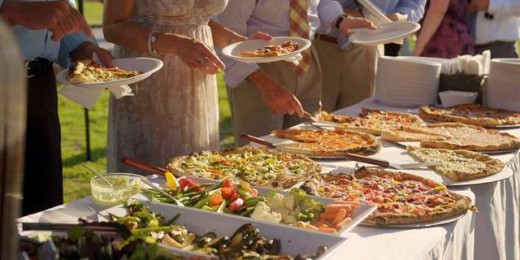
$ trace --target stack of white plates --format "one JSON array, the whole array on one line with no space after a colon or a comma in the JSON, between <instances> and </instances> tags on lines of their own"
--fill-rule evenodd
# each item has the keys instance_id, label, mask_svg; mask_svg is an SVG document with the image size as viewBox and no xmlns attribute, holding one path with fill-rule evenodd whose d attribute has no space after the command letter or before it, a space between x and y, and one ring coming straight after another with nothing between
<instances>
[{"instance_id":1,"label":"stack of white plates","mask_svg":"<svg viewBox=\"0 0 520 260\"><path fill-rule=\"evenodd\" d=\"M488 81L488 86L487 90L484 94L484 103L493 108L498 108L515 111L520 111L520 59L509 58L509 59L491 59L490 71Z\"/></svg>"},{"instance_id":2,"label":"stack of white plates","mask_svg":"<svg viewBox=\"0 0 520 260\"><path fill-rule=\"evenodd\" d=\"M422 105L437 103L437 98L439 79L442 63L420 58L415 59L410 57L405 59L397 57L379 57L376 77L376 83L375 98L380 102L391 105L405 107L414 107Z\"/></svg>"}]
</instances>

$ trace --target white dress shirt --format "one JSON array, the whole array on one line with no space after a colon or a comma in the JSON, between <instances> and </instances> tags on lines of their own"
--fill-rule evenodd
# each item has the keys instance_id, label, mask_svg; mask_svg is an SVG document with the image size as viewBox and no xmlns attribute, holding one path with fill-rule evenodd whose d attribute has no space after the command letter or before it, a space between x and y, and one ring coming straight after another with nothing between
<instances>
[{"instance_id":1,"label":"white dress shirt","mask_svg":"<svg viewBox=\"0 0 520 260\"><path fill-rule=\"evenodd\" d=\"M499 41L512 42L520 39L520 0L490 0L487 12L493 15L493 19L485 18L485 11L479 11L477 15L475 44L486 44L495 41Z\"/></svg>"},{"instance_id":2,"label":"white dress shirt","mask_svg":"<svg viewBox=\"0 0 520 260\"><path fill-rule=\"evenodd\" d=\"M264 32L274 36L289 36L290 19L289 16L290 8L289 6L290 0L229 0L227 8L214 19L224 26L242 35L250 37L258 31ZM330 29L336 19L343 14L343 10L338 2L331 0L308 0L309 7L308 18L309 16L310 33L309 38L312 40L315 33L327 33ZM231 87L235 87L247 78L252 73L259 69L259 65L252 63L242 63L223 57L223 60L226 66L226 73L224 78L227 84Z\"/></svg>"}]
</instances>

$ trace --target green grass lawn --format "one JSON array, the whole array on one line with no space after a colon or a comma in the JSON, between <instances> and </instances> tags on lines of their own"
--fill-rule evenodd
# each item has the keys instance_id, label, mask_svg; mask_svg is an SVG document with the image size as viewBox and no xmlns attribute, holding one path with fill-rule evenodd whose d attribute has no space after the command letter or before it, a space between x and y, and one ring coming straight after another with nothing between
<instances>
[{"instance_id":1,"label":"green grass lawn","mask_svg":"<svg viewBox=\"0 0 520 260\"><path fill-rule=\"evenodd\" d=\"M67 202L90 195L90 187L89 180L93 175L80 165L86 162L85 114L84 109L79 105L59 95L59 113L61 122L62 134L62 152L64 172L64 200ZM91 161L87 163L92 167L100 172L106 172L106 153L108 104L109 92L105 92L93 110L89 110L91 147ZM219 75L219 92L221 144L224 148L232 145L234 141L231 130L230 117L230 110L224 85L222 79L222 75Z\"/></svg>"}]
</instances>

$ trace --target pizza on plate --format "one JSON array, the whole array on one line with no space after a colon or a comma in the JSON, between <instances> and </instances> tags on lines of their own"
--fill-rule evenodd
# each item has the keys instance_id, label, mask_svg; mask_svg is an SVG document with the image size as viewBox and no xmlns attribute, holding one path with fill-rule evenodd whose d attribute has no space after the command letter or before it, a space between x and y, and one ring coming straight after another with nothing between
<instances>
[{"instance_id":1,"label":"pizza on plate","mask_svg":"<svg viewBox=\"0 0 520 260\"><path fill-rule=\"evenodd\" d=\"M353 202L364 203L377 206L377 210L364 220L364 224L383 226L411 224L440 221L461 215L470 210L476 210L468 197L450 191L444 186L427 179L411 174L380 169L362 167L352 174L327 174L318 179L313 179L304 183L301 188L313 195Z\"/></svg>"},{"instance_id":2,"label":"pizza on plate","mask_svg":"<svg viewBox=\"0 0 520 260\"><path fill-rule=\"evenodd\" d=\"M452 150L444 149L422 148L410 146L407 146L407 152L413 157L421 162L430 163L440 162L441 164L432 167L435 171L456 181L465 180L494 175L502 171L505 166L503 162L488 155L476 152L465 150Z\"/></svg>"},{"instance_id":3,"label":"pizza on plate","mask_svg":"<svg viewBox=\"0 0 520 260\"><path fill-rule=\"evenodd\" d=\"M299 49L298 43L288 40L279 45L267 45L262 48L256 50L250 51L245 51L238 53L242 57L268 57L279 56L291 53Z\"/></svg>"},{"instance_id":4,"label":"pizza on plate","mask_svg":"<svg viewBox=\"0 0 520 260\"><path fill-rule=\"evenodd\" d=\"M411 126L421 126L423 123L422 119L415 115L390 111L362 108L362 111L359 117L354 117L334 115L325 112L321 112L315 117L321 120L340 123L340 127L352 130L360 131L376 135L380 135L382 130Z\"/></svg>"},{"instance_id":5,"label":"pizza on plate","mask_svg":"<svg viewBox=\"0 0 520 260\"><path fill-rule=\"evenodd\" d=\"M178 176L183 176L187 175L192 176L216 180L227 178L246 181L253 185L276 188L288 188L299 182L321 173L321 169L320 165L305 156L301 155L269 150L261 148L247 147L240 147L225 150L215 151L206 151L186 156L181 156L173 158L166 167L169 171Z\"/></svg>"},{"instance_id":6,"label":"pizza on plate","mask_svg":"<svg viewBox=\"0 0 520 260\"><path fill-rule=\"evenodd\" d=\"M481 151L486 152L516 150L520 148L520 140L516 137L507 133L502 133L498 131L477 126L458 123L438 123L428 125L424 127L411 127L394 130L383 131L381 137L386 140L397 142L404 141L420 141L420 146L427 148L464 149L474 151Z\"/></svg>"},{"instance_id":7,"label":"pizza on plate","mask_svg":"<svg viewBox=\"0 0 520 260\"><path fill-rule=\"evenodd\" d=\"M142 73L136 71L126 70L115 67L109 68L103 67L91 60L75 61L70 68L67 76L70 83L74 84L93 83L100 83L107 82L116 81L133 77Z\"/></svg>"},{"instance_id":8,"label":"pizza on plate","mask_svg":"<svg viewBox=\"0 0 520 260\"><path fill-rule=\"evenodd\" d=\"M289 143L275 146L277 149L282 151L294 153L303 154L310 156L321 156L325 157L330 156L343 156L349 153L355 153L365 155L370 155L376 153L380 148L380 142L372 135L364 133L353 131L339 129L337 130L319 130L297 129L286 129L284 130L275 130L271 133L277 137L295 141L297 143Z\"/></svg>"},{"instance_id":9,"label":"pizza on plate","mask_svg":"<svg viewBox=\"0 0 520 260\"><path fill-rule=\"evenodd\" d=\"M440 108L429 106L422 106L419 110L419 116L427 120L443 122L457 122L474 125L485 127L492 127L509 126L520 125L520 113L499 109L488 108L477 104L464 104L446 108Z\"/></svg>"}]
</instances>

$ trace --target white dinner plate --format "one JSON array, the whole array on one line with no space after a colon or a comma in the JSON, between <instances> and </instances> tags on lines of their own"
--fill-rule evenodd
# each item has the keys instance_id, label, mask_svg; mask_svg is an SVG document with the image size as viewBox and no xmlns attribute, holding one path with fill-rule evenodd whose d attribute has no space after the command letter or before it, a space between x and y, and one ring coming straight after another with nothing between
<instances>
[{"instance_id":1,"label":"white dinner plate","mask_svg":"<svg viewBox=\"0 0 520 260\"><path fill-rule=\"evenodd\" d=\"M127 70L133 70L141 72L139 75L129 78L114 81L98 83L94 83L72 84L76 87L91 88L99 88L103 89L109 87L117 86L126 85L138 82L144 80L155 72L162 68L163 64L161 60L153 58L143 57L139 57L135 58L128 58L114 59L113 63L116 67ZM68 69L60 72L56 75L57 80L65 84L71 84L66 77L69 71Z\"/></svg>"},{"instance_id":2,"label":"white dinner plate","mask_svg":"<svg viewBox=\"0 0 520 260\"><path fill-rule=\"evenodd\" d=\"M296 37L273 37L271 41L259 40L249 40L236 43L227 46L222 49L222 54L228 57L240 62L251 63L266 63L280 61L298 61L302 57L300 53L307 49L311 46L311 42L307 39ZM278 45L289 40L293 41L297 43L299 48L293 52L286 54L278 56L270 57L244 57L240 56L240 52L249 51L253 51L264 47L271 44Z\"/></svg>"},{"instance_id":3,"label":"white dinner plate","mask_svg":"<svg viewBox=\"0 0 520 260\"><path fill-rule=\"evenodd\" d=\"M364 45L374 45L388 43L405 37L419 30L420 26L418 23L406 21L399 22L393 22L379 25L377 29L373 30L356 30L349 38L352 43Z\"/></svg>"}]
</instances>

